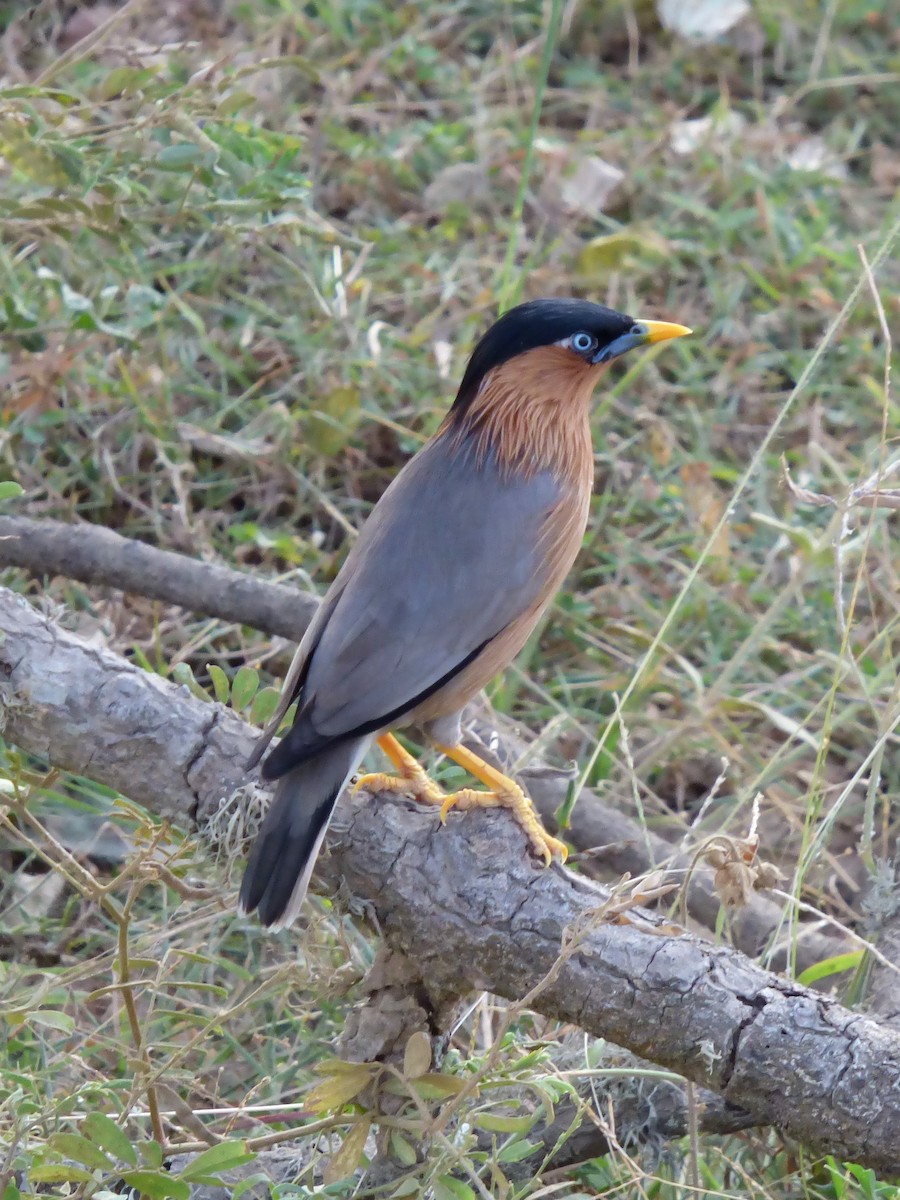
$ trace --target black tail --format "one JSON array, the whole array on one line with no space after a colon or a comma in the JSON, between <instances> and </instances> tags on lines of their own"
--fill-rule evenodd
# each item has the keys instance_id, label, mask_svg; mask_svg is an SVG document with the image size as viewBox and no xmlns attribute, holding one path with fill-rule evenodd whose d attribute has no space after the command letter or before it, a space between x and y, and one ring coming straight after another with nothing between
<instances>
[{"instance_id":1,"label":"black tail","mask_svg":"<svg viewBox=\"0 0 900 1200\"><path fill-rule=\"evenodd\" d=\"M280 928L290 925L298 916L327 827L338 798L368 748L370 737L332 743L320 753L294 767L279 780L272 803L251 852L240 890L239 912L245 914L257 910L262 925Z\"/></svg>"}]
</instances>

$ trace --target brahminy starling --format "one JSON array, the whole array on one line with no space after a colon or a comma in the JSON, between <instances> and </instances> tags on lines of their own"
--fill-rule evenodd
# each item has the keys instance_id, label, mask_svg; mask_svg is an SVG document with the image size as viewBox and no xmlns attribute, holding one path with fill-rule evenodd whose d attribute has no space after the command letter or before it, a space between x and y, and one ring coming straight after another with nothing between
<instances>
[{"instance_id":1,"label":"brahminy starling","mask_svg":"<svg viewBox=\"0 0 900 1200\"><path fill-rule=\"evenodd\" d=\"M586 530L594 475L590 398L608 363L632 349L690 333L683 325L635 318L588 301L550 298L526 302L504 314L476 344L452 407L434 436L403 468L377 502L302 640L284 685L281 702L248 764L255 767L292 702L298 701L294 723L261 764L263 779L277 782L274 798L251 853L240 892L240 911L257 911L263 924L281 929L296 919L336 802L375 740L397 772L362 776L356 784L374 792L397 791L448 810L482 804L508 807L542 862L566 858L566 845L546 832L522 787L461 744L461 713L469 701L519 653L572 566ZM420 729L435 747L487 787L446 794L390 732L407 725Z\"/></svg>"}]
</instances>

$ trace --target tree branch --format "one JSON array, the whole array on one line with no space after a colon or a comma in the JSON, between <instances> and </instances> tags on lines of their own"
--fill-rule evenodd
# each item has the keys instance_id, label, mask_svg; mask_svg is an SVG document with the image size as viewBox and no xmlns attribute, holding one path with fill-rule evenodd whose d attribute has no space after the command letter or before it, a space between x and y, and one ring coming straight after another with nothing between
<instances>
[{"instance_id":1,"label":"tree branch","mask_svg":"<svg viewBox=\"0 0 900 1200\"><path fill-rule=\"evenodd\" d=\"M16 516L0 516L0 565L23 568L38 578L61 575L87 583L111 587L256 628L263 632L299 640L319 604L316 598L284 585L267 582L262 584L248 575L220 565L201 562L178 553L161 550L99 526L32 519Z\"/></svg>"},{"instance_id":2,"label":"tree branch","mask_svg":"<svg viewBox=\"0 0 900 1200\"><path fill-rule=\"evenodd\" d=\"M672 930L652 914L633 911L625 924L613 917L609 891L558 867L542 871L531 862L518 827L499 809L453 814L442 828L434 813L400 802L373 802L359 796L342 800L321 866L321 884L330 896L348 891L371 905L387 943L414 961L434 996L478 989L521 1001L550 1018L579 1026L688 1077L808 1146L891 1173L900 1172L900 1034L759 967L739 953ZM242 765L255 733L237 717L74 637L31 609L21 597L0 588L0 672L7 737L24 749L117 789L151 810L206 829L242 779Z\"/></svg>"},{"instance_id":3,"label":"tree branch","mask_svg":"<svg viewBox=\"0 0 900 1200\"><path fill-rule=\"evenodd\" d=\"M662 869L662 882L682 883L694 853L678 850L670 841L651 830L645 830L625 813L605 803L588 787L580 793L566 830L561 832L555 815L566 800L569 776L530 759L531 748L505 719L492 714L490 718L473 722L483 745L497 738L493 727L499 725L500 749L497 766L514 771L533 800L547 829L573 843L580 850L593 850L594 856L582 865L588 874L610 880L629 874L634 877ZM772 967L781 970L794 950L796 969L801 970L852 948L846 939L803 926L791 930L783 919L782 907L763 893L756 893L748 904L728 914L728 935L733 945L753 958L769 947ZM692 918L713 931L723 907L711 871L693 871L687 886L687 910ZM885 989L890 992L891 981L885 980ZM894 979L895 1004L898 980Z\"/></svg>"},{"instance_id":4,"label":"tree branch","mask_svg":"<svg viewBox=\"0 0 900 1200\"><path fill-rule=\"evenodd\" d=\"M85 583L115 587L299 641L317 606L317 598L222 566L211 566L181 554L165 552L86 523L76 525L0 515L0 565L17 566L39 576L61 574ZM606 847L598 864L606 868L607 877L637 876L665 863L678 879L690 857L678 854L666 838L644 830L626 814L604 803L594 792L585 788L579 797L566 838L580 850ZM507 722L491 718L492 725L480 722L484 742L490 741L494 725L501 725L500 765L525 764L519 772L549 829L556 833L555 814L565 798L568 780L533 759L530 747ZM730 933L734 946L756 957L776 932L785 930L781 907L760 893L731 919ZM687 906L692 917L713 930L722 908L709 872L695 872L688 887ZM799 970L848 950L846 940L801 927L795 952ZM785 963L784 948L772 958L775 967ZM585 870L594 873L590 861Z\"/></svg>"}]
</instances>

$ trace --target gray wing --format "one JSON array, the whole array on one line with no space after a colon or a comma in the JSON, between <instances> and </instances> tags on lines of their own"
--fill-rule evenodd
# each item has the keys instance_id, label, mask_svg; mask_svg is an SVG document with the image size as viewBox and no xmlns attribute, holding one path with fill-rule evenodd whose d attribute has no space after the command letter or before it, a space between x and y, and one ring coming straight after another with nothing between
<instances>
[{"instance_id":1,"label":"gray wing","mask_svg":"<svg viewBox=\"0 0 900 1200\"><path fill-rule=\"evenodd\" d=\"M303 687L303 714L317 734L328 739L377 728L402 714L464 666L482 647L535 602L546 585L541 535L547 518L562 498L560 486L547 471L525 479L502 476L489 455L479 463L471 449L452 451L444 440L429 443L401 472L376 506L333 587L340 592L310 657Z\"/></svg>"},{"instance_id":2,"label":"gray wing","mask_svg":"<svg viewBox=\"0 0 900 1200\"><path fill-rule=\"evenodd\" d=\"M295 652L283 685L279 701L274 712L258 738L246 763L246 770L253 770L269 746L287 711L302 689L311 650L315 647L340 594L335 581L316 611Z\"/></svg>"}]
</instances>

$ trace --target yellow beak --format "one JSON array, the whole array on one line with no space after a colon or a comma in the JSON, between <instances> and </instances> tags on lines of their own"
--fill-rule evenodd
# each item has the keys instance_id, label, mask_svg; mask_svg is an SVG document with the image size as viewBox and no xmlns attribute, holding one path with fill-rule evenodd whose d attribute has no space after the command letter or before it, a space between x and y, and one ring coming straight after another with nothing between
<instances>
[{"instance_id":1,"label":"yellow beak","mask_svg":"<svg viewBox=\"0 0 900 1200\"><path fill-rule=\"evenodd\" d=\"M650 344L688 335L693 331L682 325L665 322L648 320L639 320L634 323L629 331L621 335L601 348L591 360L594 365L606 363L631 350Z\"/></svg>"},{"instance_id":2,"label":"yellow beak","mask_svg":"<svg viewBox=\"0 0 900 1200\"><path fill-rule=\"evenodd\" d=\"M644 344L651 344L689 335L694 332L689 328L679 324L660 321L646 320L640 320L636 323L645 331Z\"/></svg>"}]
</instances>

